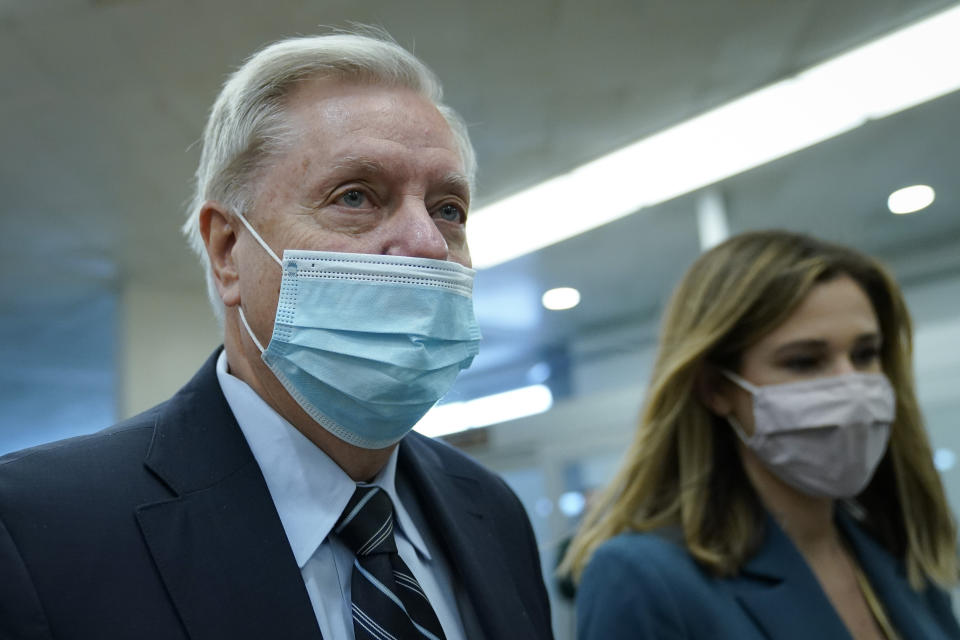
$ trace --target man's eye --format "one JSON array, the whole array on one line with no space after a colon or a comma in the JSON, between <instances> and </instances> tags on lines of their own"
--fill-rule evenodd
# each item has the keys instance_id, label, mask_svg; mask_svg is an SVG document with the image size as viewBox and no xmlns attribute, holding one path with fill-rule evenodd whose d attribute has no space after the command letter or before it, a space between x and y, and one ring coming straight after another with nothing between
<instances>
[{"instance_id":1,"label":"man's eye","mask_svg":"<svg viewBox=\"0 0 960 640\"><path fill-rule=\"evenodd\" d=\"M363 206L366 203L367 199L366 195L361 191L357 190L349 190L340 197L340 201L346 206L356 208Z\"/></svg>"},{"instance_id":2,"label":"man's eye","mask_svg":"<svg viewBox=\"0 0 960 640\"><path fill-rule=\"evenodd\" d=\"M460 223L465 216L461 208L452 204L446 204L440 207L438 214L441 219L451 222Z\"/></svg>"}]
</instances>

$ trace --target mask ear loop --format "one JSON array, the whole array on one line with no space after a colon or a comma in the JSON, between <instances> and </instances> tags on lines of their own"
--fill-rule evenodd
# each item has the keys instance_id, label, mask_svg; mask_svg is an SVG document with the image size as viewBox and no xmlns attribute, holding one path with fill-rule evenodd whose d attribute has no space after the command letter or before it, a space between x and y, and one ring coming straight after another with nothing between
<instances>
[{"instance_id":1,"label":"mask ear loop","mask_svg":"<svg viewBox=\"0 0 960 640\"><path fill-rule=\"evenodd\" d=\"M752 395L756 395L758 391L758 387L754 385L737 374L729 370L720 368L719 371L727 378Z\"/></svg>"},{"instance_id":2,"label":"mask ear loop","mask_svg":"<svg viewBox=\"0 0 960 640\"><path fill-rule=\"evenodd\" d=\"M732 428L743 443L749 445L749 438L743 429L741 424L734 414L731 413L724 416L723 417Z\"/></svg>"},{"instance_id":3,"label":"mask ear loop","mask_svg":"<svg viewBox=\"0 0 960 640\"><path fill-rule=\"evenodd\" d=\"M756 395L758 388L737 374L729 370L721 368L719 371L735 384L752 395ZM733 429L741 441L745 444L749 444L749 438L746 434L741 424L734 414L731 413L723 416Z\"/></svg>"},{"instance_id":4,"label":"mask ear loop","mask_svg":"<svg viewBox=\"0 0 960 640\"><path fill-rule=\"evenodd\" d=\"M255 230L246 219L242 213L237 212L236 215L241 221L254 238L268 254L272 257L275 262L282 267L282 262L276 254ZM245 317L242 306L238 306L238 310L241 321L253 343L257 346L262 355L265 350L262 345L253 332L248 322Z\"/></svg>"},{"instance_id":5,"label":"mask ear loop","mask_svg":"<svg viewBox=\"0 0 960 640\"><path fill-rule=\"evenodd\" d=\"M260 342L255 335L251 329L244 315L242 307L238 307L239 316L249 336L262 354L264 353L264 349Z\"/></svg>"},{"instance_id":6,"label":"mask ear loop","mask_svg":"<svg viewBox=\"0 0 960 640\"><path fill-rule=\"evenodd\" d=\"M273 259L276 263L282 267L282 262L276 254L254 229L246 219L242 213L237 212L236 215L255 239L261 246Z\"/></svg>"}]
</instances>

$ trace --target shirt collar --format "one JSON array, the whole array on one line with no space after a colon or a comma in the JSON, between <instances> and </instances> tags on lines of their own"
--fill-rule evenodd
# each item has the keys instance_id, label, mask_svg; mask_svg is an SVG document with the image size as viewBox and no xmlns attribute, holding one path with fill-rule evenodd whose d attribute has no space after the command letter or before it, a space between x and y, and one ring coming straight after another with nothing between
<instances>
[{"instance_id":1,"label":"shirt collar","mask_svg":"<svg viewBox=\"0 0 960 640\"><path fill-rule=\"evenodd\" d=\"M388 494L394 507L397 524L401 532L414 547L420 556L429 561L431 557L429 550L399 497L396 488L396 472L399 446L392 451L387 463L374 480L372 484L377 484Z\"/></svg>"},{"instance_id":2,"label":"shirt collar","mask_svg":"<svg viewBox=\"0 0 960 640\"><path fill-rule=\"evenodd\" d=\"M335 462L267 404L251 387L228 372L226 354L224 350L218 358L216 370L219 384L263 475L299 567L303 568L329 534L355 490L356 484ZM399 529L422 557L430 561L429 551L398 496L395 483L398 451L395 447L384 467L372 481L387 493L393 504Z\"/></svg>"}]
</instances>

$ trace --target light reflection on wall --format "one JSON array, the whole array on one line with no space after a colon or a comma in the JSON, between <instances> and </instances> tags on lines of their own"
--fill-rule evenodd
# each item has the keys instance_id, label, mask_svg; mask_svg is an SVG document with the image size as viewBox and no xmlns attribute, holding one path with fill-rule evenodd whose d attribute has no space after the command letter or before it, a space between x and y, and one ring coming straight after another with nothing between
<instances>
[{"instance_id":1,"label":"light reflection on wall","mask_svg":"<svg viewBox=\"0 0 960 640\"><path fill-rule=\"evenodd\" d=\"M115 293L102 290L97 292L78 292L77 296L61 299L56 303L38 304L28 308L5 310L0 316L3 356L0 362L0 454L51 441L92 432L110 426L116 418L116 345L118 330L116 319L117 303Z\"/></svg>"}]
</instances>

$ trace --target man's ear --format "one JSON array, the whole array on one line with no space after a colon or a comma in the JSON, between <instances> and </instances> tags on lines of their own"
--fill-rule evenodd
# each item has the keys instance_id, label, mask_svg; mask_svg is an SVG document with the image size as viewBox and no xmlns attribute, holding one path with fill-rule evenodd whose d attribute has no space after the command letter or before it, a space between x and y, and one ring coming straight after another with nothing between
<instances>
[{"instance_id":1,"label":"man's ear","mask_svg":"<svg viewBox=\"0 0 960 640\"><path fill-rule=\"evenodd\" d=\"M199 228L206 250L215 283L221 299L226 307L233 307L240 303L239 276L233 252L237 238L236 231L231 222L234 218L227 208L215 201L206 201L199 214Z\"/></svg>"},{"instance_id":2,"label":"man's ear","mask_svg":"<svg viewBox=\"0 0 960 640\"><path fill-rule=\"evenodd\" d=\"M730 386L717 368L709 363L703 363L697 375L695 382L695 391L699 399L710 411L719 416L729 415L733 410L733 405Z\"/></svg>"}]
</instances>

